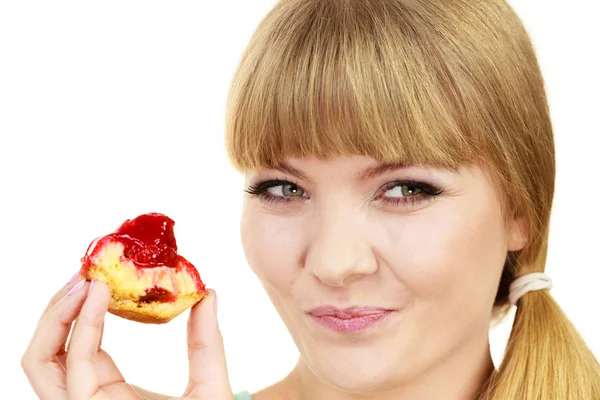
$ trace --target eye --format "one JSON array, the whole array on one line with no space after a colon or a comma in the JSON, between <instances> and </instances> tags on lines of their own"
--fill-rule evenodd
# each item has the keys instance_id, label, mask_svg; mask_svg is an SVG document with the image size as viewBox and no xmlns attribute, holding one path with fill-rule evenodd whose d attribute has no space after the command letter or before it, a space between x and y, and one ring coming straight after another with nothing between
<instances>
[{"instance_id":1,"label":"eye","mask_svg":"<svg viewBox=\"0 0 600 400\"><path fill-rule=\"evenodd\" d=\"M296 183L285 180L277 180L270 180L261 182L254 186L250 186L245 192L251 195L258 197L260 200L268 202L277 202L281 201L286 202L302 200L298 198L308 198L308 194L298 185Z\"/></svg>"},{"instance_id":2,"label":"eye","mask_svg":"<svg viewBox=\"0 0 600 400\"><path fill-rule=\"evenodd\" d=\"M425 201L432 200L441 194L442 191L434 186L423 182L413 181L395 181L384 185L381 195L376 198L384 203L394 205L394 206L401 205L415 206Z\"/></svg>"},{"instance_id":3,"label":"eye","mask_svg":"<svg viewBox=\"0 0 600 400\"><path fill-rule=\"evenodd\" d=\"M303 196L305 192L302 188L293 183L287 183L283 184L269 187L265 190L273 195L278 196Z\"/></svg>"},{"instance_id":4,"label":"eye","mask_svg":"<svg viewBox=\"0 0 600 400\"><path fill-rule=\"evenodd\" d=\"M417 195L421 193L424 193L424 189L415 185L409 184L404 184L402 185L398 185L386 191L387 197L407 197Z\"/></svg>"}]
</instances>

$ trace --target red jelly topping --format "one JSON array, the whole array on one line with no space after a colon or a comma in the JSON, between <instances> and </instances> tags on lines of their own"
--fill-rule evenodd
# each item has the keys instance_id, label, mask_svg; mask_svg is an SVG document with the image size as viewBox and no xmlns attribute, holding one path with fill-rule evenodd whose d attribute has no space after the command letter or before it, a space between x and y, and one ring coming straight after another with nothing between
<instances>
[{"instance_id":1,"label":"red jelly topping","mask_svg":"<svg viewBox=\"0 0 600 400\"><path fill-rule=\"evenodd\" d=\"M164 215L156 213L152 213L142 215L132 220L125 221L117 231L111 236L118 237L125 247L124 252L124 256L133 260L139 268L150 268L164 265L172 268L176 266L177 258L177 247L173 229L174 221Z\"/></svg>"},{"instance_id":2,"label":"red jelly topping","mask_svg":"<svg viewBox=\"0 0 600 400\"><path fill-rule=\"evenodd\" d=\"M90 244L90 248L95 245L91 255L89 249L82 261L85 267L91 265L94 254L106 241L117 241L124 245L123 256L127 259L131 259L138 268L152 268L160 266L165 266L176 269L178 261L177 247L173 229L174 221L164 215L158 213L142 214L135 219L125 221L116 232L108 235L97 241Z\"/></svg>"},{"instance_id":3,"label":"red jelly topping","mask_svg":"<svg viewBox=\"0 0 600 400\"><path fill-rule=\"evenodd\" d=\"M137 268L146 268L165 267L174 268L176 273L185 269L192 278L199 292L204 291L205 287L195 267L183 257L177 254L177 246L174 234L174 221L162 214L156 213L142 214L135 219L125 221L117 231L91 243L89 248L82 260L82 275L87 278L87 269L93 265L97 254L107 242L118 242L124 244L123 257L132 261ZM171 301L175 299L172 293L162 288L154 287L147 290L141 301Z\"/></svg>"}]
</instances>

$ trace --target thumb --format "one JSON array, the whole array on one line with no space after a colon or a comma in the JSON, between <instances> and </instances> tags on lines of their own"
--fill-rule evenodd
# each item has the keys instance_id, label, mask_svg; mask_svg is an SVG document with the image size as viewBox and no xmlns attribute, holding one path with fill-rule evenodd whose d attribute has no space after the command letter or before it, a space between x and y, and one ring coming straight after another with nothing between
<instances>
[{"instance_id":1,"label":"thumb","mask_svg":"<svg viewBox=\"0 0 600 400\"><path fill-rule=\"evenodd\" d=\"M233 399L233 395L230 387L227 370L222 336L219 329L216 314L216 292L210 289L207 297L192 307L189 317L187 335L189 367L189 383L185 394L186 398L202 400L204 399L227 400Z\"/></svg>"}]
</instances>

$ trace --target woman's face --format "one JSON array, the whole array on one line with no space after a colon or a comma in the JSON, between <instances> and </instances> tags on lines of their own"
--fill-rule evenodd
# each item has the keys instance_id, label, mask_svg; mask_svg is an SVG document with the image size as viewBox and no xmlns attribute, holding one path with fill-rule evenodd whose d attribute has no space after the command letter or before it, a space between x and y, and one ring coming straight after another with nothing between
<instances>
[{"instance_id":1,"label":"woman's face","mask_svg":"<svg viewBox=\"0 0 600 400\"><path fill-rule=\"evenodd\" d=\"M245 188L251 192L245 199L241 225L242 242L248 262L261 281L292 336L301 354L303 363L322 380L336 387L352 391L378 391L414 378L437 366L452 363L453 369L474 361L467 349L486 344L492 308L507 251L521 249L526 238L516 223L505 225L494 186L483 170L474 166L453 171L420 166L377 168L380 164L370 157L356 156L321 161L317 159L290 159L279 169L266 169L247 176Z\"/></svg>"}]
</instances>

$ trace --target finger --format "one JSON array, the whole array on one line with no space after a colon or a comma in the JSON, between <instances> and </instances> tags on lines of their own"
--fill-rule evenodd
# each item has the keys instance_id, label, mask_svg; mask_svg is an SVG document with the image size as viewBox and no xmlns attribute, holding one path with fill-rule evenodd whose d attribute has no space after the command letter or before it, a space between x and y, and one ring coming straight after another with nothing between
<instances>
[{"instance_id":1,"label":"finger","mask_svg":"<svg viewBox=\"0 0 600 400\"><path fill-rule=\"evenodd\" d=\"M98 374L99 387L102 387L109 384L121 382L125 382L123 376L118 369L118 368L108 353L101 349L104 330L104 318L100 330L100 337L97 349L98 354L97 355L96 366ZM62 357L58 357L62 364L66 368L66 354ZM74 324L77 325L77 320Z\"/></svg>"},{"instance_id":2,"label":"finger","mask_svg":"<svg viewBox=\"0 0 600 400\"><path fill-rule=\"evenodd\" d=\"M98 350L104 318L108 308L110 297L109 291L106 285L99 281L92 281L89 288L87 297L84 303L72 333L67 356L67 391L70 399L90 399L97 395L98 390L101 384L97 368ZM107 380L115 379L119 380L123 377L118 372Z\"/></svg>"},{"instance_id":3,"label":"finger","mask_svg":"<svg viewBox=\"0 0 600 400\"><path fill-rule=\"evenodd\" d=\"M104 327L104 320L103 318L102 324L100 330L100 336L97 349L99 352L101 349L103 339Z\"/></svg>"},{"instance_id":4,"label":"finger","mask_svg":"<svg viewBox=\"0 0 600 400\"><path fill-rule=\"evenodd\" d=\"M97 355L96 366L98 373L98 378L99 386L102 390L110 395L111 393L107 388L108 386L113 387L122 387L114 384L125 383L125 380L115 363L108 353L103 350L99 350ZM59 357L59 359L66 371L66 352L63 356Z\"/></svg>"},{"instance_id":5,"label":"finger","mask_svg":"<svg viewBox=\"0 0 600 400\"><path fill-rule=\"evenodd\" d=\"M29 380L32 387L39 397L51 399L64 397L65 377L64 370L57 361L57 353L63 348L73 322L79 313L85 298L87 282L81 281L72 288L71 295L67 295L51 308L40 322L22 358L22 367Z\"/></svg>"},{"instance_id":6,"label":"finger","mask_svg":"<svg viewBox=\"0 0 600 400\"><path fill-rule=\"evenodd\" d=\"M222 337L218 325L216 314L216 293L210 289L210 294L191 309L188 321L188 352L190 376L187 390L185 394L191 398L204 399L226 399L233 398L229 382Z\"/></svg>"},{"instance_id":7,"label":"finger","mask_svg":"<svg viewBox=\"0 0 600 400\"><path fill-rule=\"evenodd\" d=\"M40 361L54 360L54 357L64 344L70 331L73 322L79 313L85 299L87 282L81 280L77 285L73 286L67 295L65 296L47 312L40 322L31 340L27 350L28 355Z\"/></svg>"},{"instance_id":8,"label":"finger","mask_svg":"<svg viewBox=\"0 0 600 400\"><path fill-rule=\"evenodd\" d=\"M98 371L99 382L99 386L102 387L111 383L120 382L125 382L123 375L121 374L113 360L108 353L103 350L99 350L97 357L96 367ZM63 356L59 357L59 360L66 370L66 352Z\"/></svg>"},{"instance_id":9,"label":"finger","mask_svg":"<svg viewBox=\"0 0 600 400\"><path fill-rule=\"evenodd\" d=\"M100 329L100 337L98 345L97 351L101 351L102 342L103 338L104 328L104 319L102 322L102 325ZM65 354L65 358L64 361L66 362L66 353L68 350L68 346L69 348L70 340L69 343L66 344L65 349L61 352L59 350L59 355ZM75 326L77 323L77 321L75 321ZM66 363L65 365L66 368Z\"/></svg>"},{"instance_id":10,"label":"finger","mask_svg":"<svg viewBox=\"0 0 600 400\"><path fill-rule=\"evenodd\" d=\"M79 270L67 283L66 285L62 287L59 291L56 292L47 305L40 316L38 322L39 323L53 306L57 304L80 279Z\"/></svg>"}]
</instances>

